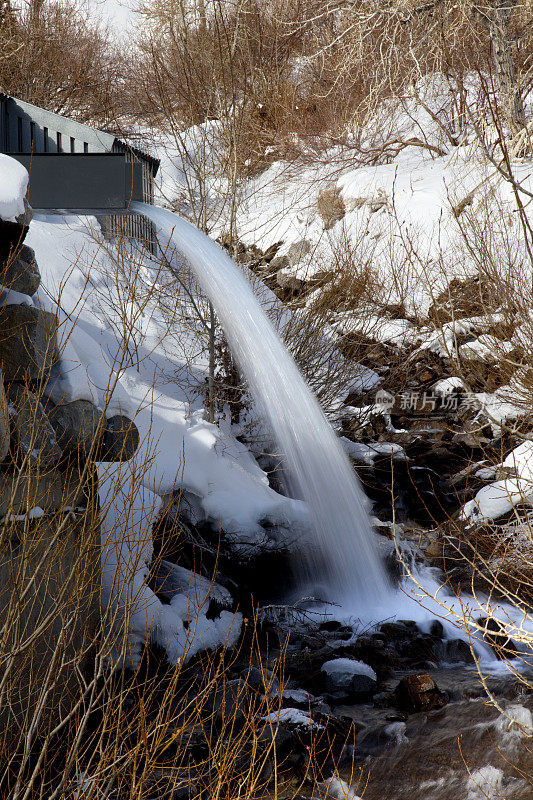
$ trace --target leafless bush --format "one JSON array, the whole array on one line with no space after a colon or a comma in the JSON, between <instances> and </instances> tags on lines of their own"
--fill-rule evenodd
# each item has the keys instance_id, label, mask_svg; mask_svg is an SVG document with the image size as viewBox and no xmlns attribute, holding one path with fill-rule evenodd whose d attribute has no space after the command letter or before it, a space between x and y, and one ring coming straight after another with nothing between
<instances>
[{"instance_id":1,"label":"leafless bush","mask_svg":"<svg viewBox=\"0 0 533 800\"><path fill-rule=\"evenodd\" d=\"M47 0L24 4L22 9L17 11L7 2L2 3L3 18L0 27L0 87L4 92L57 113L71 115L82 122L91 122L108 127L120 113L121 75L124 59L119 48L114 44L110 32L93 19L87 17L77 0Z\"/></svg>"}]
</instances>

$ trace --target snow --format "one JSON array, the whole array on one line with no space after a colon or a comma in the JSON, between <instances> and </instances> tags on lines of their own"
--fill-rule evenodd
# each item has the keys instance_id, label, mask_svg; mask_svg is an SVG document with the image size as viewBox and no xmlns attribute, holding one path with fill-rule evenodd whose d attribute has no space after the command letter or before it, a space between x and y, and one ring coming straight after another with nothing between
<instances>
[{"instance_id":1,"label":"snow","mask_svg":"<svg viewBox=\"0 0 533 800\"><path fill-rule=\"evenodd\" d=\"M463 506L461 513L461 519L469 519L473 522L480 522L494 520L511 511L513 507L523 502L528 502L533 494L533 487L530 482L514 479L502 479L486 486L479 490L474 499Z\"/></svg>"},{"instance_id":2,"label":"snow","mask_svg":"<svg viewBox=\"0 0 533 800\"><path fill-rule=\"evenodd\" d=\"M474 360L479 360L487 362L496 363L506 356L511 354L514 350L514 346L511 342L498 339L496 337L485 334L471 342L461 345L458 350L460 358Z\"/></svg>"},{"instance_id":3,"label":"snow","mask_svg":"<svg viewBox=\"0 0 533 800\"><path fill-rule=\"evenodd\" d=\"M102 606L109 620L109 633L111 645L107 654L109 662L115 665L123 663L132 667L139 665L144 645L147 641L153 641L165 650L170 663L177 664L182 660L187 661L202 650L213 650L222 646L232 647L239 638L243 616L223 610L215 619L208 619L206 601L209 591L201 577L190 574L191 586L178 587L168 606L162 603L146 583L153 550L152 527L162 499L142 485L142 467L137 454L132 461L110 465L101 464L99 469L100 498L102 506ZM127 645L124 651L121 632L125 623L128 629Z\"/></svg>"},{"instance_id":4,"label":"snow","mask_svg":"<svg viewBox=\"0 0 533 800\"><path fill-rule=\"evenodd\" d=\"M0 219L13 222L15 221L17 216L25 213L24 199L27 189L29 176L27 170L16 160L6 155L0 153Z\"/></svg>"},{"instance_id":5,"label":"snow","mask_svg":"<svg viewBox=\"0 0 533 800\"><path fill-rule=\"evenodd\" d=\"M350 673L356 675L363 675L373 679L375 681L377 681L377 676L374 670L369 666L363 662L344 658L338 658L325 662L320 669L327 674Z\"/></svg>"},{"instance_id":6,"label":"snow","mask_svg":"<svg viewBox=\"0 0 533 800\"><path fill-rule=\"evenodd\" d=\"M508 454L504 460L502 466L512 471L518 476L524 480L528 480L533 482L533 441L526 440Z\"/></svg>"},{"instance_id":7,"label":"snow","mask_svg":"<svg viewBox=\"0 0 533 800\"><path fill-rule=\"evenodd\" d=\"M310 705L312 701L312 696L306 691L302 689L280 689L277 696L282 696L284 700L291 700L296 703Z\"/></svg>"},{"instance_id":8,"label":"snow","mask_svg":"<svg viewBox=\"0 0 533 800\"><path fill-rule=\"evenodd\" d=\"M509 453L500 466L509 472L511 476L503 478L488 485L479 490L474 499L463 506L461 513L461 519L469 519L474 522L490 521L498 518L516 506L523 503L531 505L533 501L533 441L524 441L519 446ZM490 479L491 475L490 469L486 474Z\"/></svg>"},{"instance_id":9,"label":"snow","mask_svg":"<svg viewBox=\"0 0 533 800\"><path fill-rule=\"evenodd\" d=\"M344 437L340 437L340 441L344 449L348 456L358 462L363 462L372 466L376 457L383 456L393 457L393 459L404 460L406 459L404 448L399 444L383 442L378 442L370 444L355 442Z\"/></svg>"},{"instance_id":10,"label":"snow","mask_svg":"<svg viewBox=\"0 0 533 800\"><path fill-rule=\"evenodd\" d=\"M458 391L467 391L466 383L460 378L456 376L439 380L433 387L434 394L445 396Z\"/></svg>"},{"instance_id":11,"label":"snow","mask_svg":"<svg viewBox=\"0 0 533 800\"><path fill-rule=\"evenodd\" d=\"M507 423L518 419L528 413L528 404L524 396L524 389L517 385L505 385L496 389L494 393L488 393L482 392L474 394L480 409L488 418L494 434L497 435L501 434L501 426Z\"/></svg>"},{"instance_id":12,"label":"snow","mask_svg":"<svg viewBox=\"0 0 533 800\"><path fill-rule=\"evenodd\" d=\"M351 312L342 312L335 315L332 327L342 335L359 332L376 341L400 346L412 341L418 332L412 322L404 319L389 319L372 314L365 314L360 317L356 316Z\"/></svg>"},{"instance_id":13,"label":"snow","mask_svg":"<svg viewBox=\"0 0 533 800\"><path fill-rule=\"evenodd\" d=\"M490 765L487 765L471 772L467 782L468 800L495 800L503 795L501 794L503 779L503 771Z\"/></svg>"},{"instance_id":14,"label":"snow","mask_svg":"<svg viewBox=\"0 0 533 800\"><path fill-rule=\"evenodd\" d=\"M295 708L285 708L278 711L272 712L260 719L263 721L276 724L281 723L292 725L296 727L304 727L316 729L321 729L324 727L313 721L309 713Z\"/></svg>"},{"instance_id":15,"label":"snow","mask_svg":"<svg viewBox=\"0 0 533 800\"><path fill-rule=\"evenodd\" d=\"M0 287L0 306L17 305L23 305L32 306L33 304L31 297L22 293L12 290L5 289Z\"/></svg>"},{"instance_id":16,"label":"snow","mask_svg":"<svg viewBox=\"0 0 533 800\"><path fill-rule=\"evenodd\" d=\"M235 644L241 630L241 616L225 610L214 620L206 619L203 598L187 592L176 592L169 605L163 605L145 583L152 553L151 528L158 514L161 496L181 486L199 496L206 519L233 535L236 542L255 543L308 524L308 513L303 503L283 497L270 489L267 477L248 450L227 430L205 422L201 395L189 395L187 382L173 379L177 375L190 375L189 360L197 343L186 329L173 341L161 310L149 297L156 275L148 256L119 255L104 243L94 218L35 217L26 241L34 249L43 281L34 302L46 310L60 313L58 338L62 361L55 369L46 390L54 401L92 400L107 416L122 412L134 419L140 434L140 446L134 459L126 465L101 464L99 468L103 522L102 527L103 605L115 619L114 630L127 621L129 632L128 649L123 652L118 638L108 653L110 662L137 665L147 639L164 647L172 664L189 658L200 650ZM149 300L130 300L123 271L132 262L138 289L143 289ZM135 334L137 360L124 344L131 329ZM199 386L205 381L205 362L194 363Z\"/></svg>"},{"instance_id":17,"label":"snow","mask_svg":"<svg viewBox=\"0 0 533 800\"><path fill-rule=\"evenodd\" d=\"M0 522L5 522L9 523L14 522L23 522L27 520L34 520L42 518L44 515L44 510L38 506L36 506L27 510L24 514L18 515L9 514L1 518ZM67 509L64 509L65 512Z\"/></svg>"}]
</instances>

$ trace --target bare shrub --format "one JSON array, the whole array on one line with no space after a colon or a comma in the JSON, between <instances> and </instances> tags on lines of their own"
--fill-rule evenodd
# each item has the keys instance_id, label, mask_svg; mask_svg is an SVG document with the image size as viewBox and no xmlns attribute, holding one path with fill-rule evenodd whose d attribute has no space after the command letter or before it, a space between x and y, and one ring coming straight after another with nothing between
<instances>
[{"instance_id":1,"label":"bare shrub","mask_svg":"<svg viewBox=\"0 0 533 800\"><path fill-rule=\"evenodd\" d=\"M319 194L317 200L317 209L319 214L323 220L324 224L324 230L329 230L339 221L345 216L346 210L339 186L334 187L322 190Z\"/></svg>"},{"instance_id":2,"label":"bare shrub","mask_svg":"<svg viewBox=\"0 0 533 800\"><path fill-rule=\"evenodd\" d=\"M104 126L111 124L120 112L121 73L124 60L118 47L113 42L110 32L85 13L77 0L46 0L46 2L24 4L22 10L15 12L9 4L2 4L4 19L0 27L0 86L2 91L54 112L73 116L81 122L89 121Z\"/></svg>"}]
</instances>

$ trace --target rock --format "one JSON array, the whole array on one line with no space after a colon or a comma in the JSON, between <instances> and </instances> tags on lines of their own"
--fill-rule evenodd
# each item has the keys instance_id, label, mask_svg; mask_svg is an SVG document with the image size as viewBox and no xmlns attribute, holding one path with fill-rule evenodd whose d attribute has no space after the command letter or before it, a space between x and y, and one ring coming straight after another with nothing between
<instances>
[{"instance_id":1,"label":"rock","mask_svg":"<svg viewBox=\"0 0 533 800\"><path fill-rule=\"evenodd\" d=\"M487 643L492 647L496 655L500 660L504 660L515 657L518 651L516 646L505 630L505 626L495 618L480 618L477 623L483 628L484 638Z\"/></svg>"},{"instance_id":2,"label":"rock","mask_svg":"<svg viewBox=\"0 0 533 800\"><path fill-rule=\"evenodd\" d=\"M265 668L261 669L257 667L253 666L242 671L241 676L251 688L263 694L268 693L272 695L277 695L280 691L281 687L278 679L271 670Z\"/></svg>"},{"instance_id":3,"label":"rock","mask_svg":"<svg viewBox=\"0 0 533 800\"><path fill-rule=\"evenodd\" d=\"M305 238L294 243L290 246L287 254L288 264L292 266L296 265L308 255L311 251L313 246L311 242Z\"/></svg>"},{"instance_id":4,"label":"rock","mask_svg":"<svg viewBox=\"0 0 533 800\"><path fill-rule=\"evenodd\" d=\"M394 705L395 697L394 693L385 691L384 692L380 692L374 695L373 700L374 707L379 708L387 708Z\"/></svg>"},{"instance_id":5,"label":"rock","mask_svg":"<svg viewBox=\"0 0 533 800\"><path fill-rule=\"evenodd\" d=\"M213 716L215 724L220 727L236 725L237 726L244 724L246 720L246 715L249 709L250 690L245 680L240 678L226 681L219 686L217 686L206 702L205 709L208 714Z\"/></svg>"},{"instance_id":6,"label":"rock","mask_svg":"<svg viewBox=\"0 0 533 800\"><path fill-rule=\"evenodd\" d=\"M24 198L24 203L25 209L24 213L16 217L16 221L19 225L23 227L28 228L30 224L34 217L33 210L29 204L27 198Z\"/></svg>"},{"instance_id":7,"label":"rock","mask_svg":"<svg viewBox=\"0 0 533 800\"><path fill-rule=\"evenodd\" d=\"M429 635L421 634L413 638L402 652L402 654L411 660L418 662L425 661L435 662L437 659L435 649L435 640Z\"/></svg>"},{"instance_id":8,"label":"rock","mask_svg":"<svg viewBox=\"0 0 533 800\"><path fill-rule=\"evenodd\" d=\"M305 281L290 274L281 272L277 274L276 279L277 285L282 289L293 294L297 294L302 291L306 284Z\"/></svg>"},{"instance_id":9,"label":"rock","mask_svg":"<svg viewBox=\"0 0 533 800\"><path fill-rule=\"evenodd\" d=\"M319 701L310 693L302 689L283 689L279 696L284 707L291 707L302 710L308 711L311 706L319 713L328 713L329 707Z\"/></svg>"},{"instance_id":10,"label":"rock","mask_svg":"<svg viewBox=\"0 0 533 800\"><path fill-rule=\"evenodd\" d=\"M440 708L447 704L447 698L439 689L431 676L426 673L416 673L404 677L399 683L395 689L395 695L398 706L402 709L413 712L426 711L430 711L435 708Z\"/></svg>"},{"instance_id":11,"label":"rock","mask_svg":"<svg viewBox=\"0 0 533 800\"><path fill-rule=\"evenodd\" d=\"M2 516L8 513L16 515L22 515L29 509L38 507L46 511L61 509L65 504L64 485L62 473L57 468L45 472L36 470L30 464L27 469L23 472L0 472L0 512Z\"/></svg>"},{"instance_id":12,"label":"rock","mask_svg":"<svg viewBox=\"0 0 533 800\"><path fill-rule=\"evenodd\" d=\"M40 284L40 276L35 259L35 253L31 247L24 245L15 258L9 258L0 268L0 283L8 289L22 293L31 296L36 292Z\"/></svg>"},{"instance_id":13,"label":"rock","mask_svg":"<svg viewBox=\"0 0 533 800\"><path fill-rule=\"evenodd\" d=\"M342 627L342 623L336 620L329 620L324 622L319 625L319 631L324 632L336 632Z\"/></svg>"},{"instance_id":14,"label":"rock","mask_svg":"<svg viewBox=\"0 0 533 800\"><path fill-rule=\"evenodd\" d=\"M275 724L267 723L262 730L257 733L257 741L260 746L270 748L274 744L277 758L287 755L293 751L295 743L294 731L282 724Z\"/></svg>"},{"instance_id":15,"label":"rock","mask_svg":"<svg viewBox=\"0 0 533 800\"><path fill-rule=\"evenodd\" d=\"M5 381L22 380L43 380L58 357L56 346L57 323L54 315L35 307L23 305L9 305L0 309L0 329L2 333L0 340L0 363Z\"/></svg>"},{"instance_id":16,"label":"rock","mask_svg":"<svg viewBox=\"0 0 533 800\"><path fill-rule=\"evenodd\" d=\"M334 281L337 276L334 270L321 270L314 272L311 278L309 278L309 282L310 286L314 289L327 286L330 283Z\"/></svg>"},{"instance_id":17,"label":"rock","mask_svg":"<svg viewBox=\"0 0 533 800\"><path fill-rule=\"evenodd\" d=\"M271 262L276 255L280 247L281 247L284 242L280 241L271 245L267 249L263 254L262 258L262 262L267 263Z\"/></svg>"},{"instance_id":18,"label":"rock","mask_svg":"<svg viewBox=\"0 0 533 800\"><path fill-rule=\"evenodd\" d=\"M335 702L340 702L344 700L361 701L370 699L377 689L377 676L373 669L363 662L344 658L339 658L325 662L321 668L321 672L325 674L325 690Z\"/></svg>"},{"instance_id":19,"label":"rock","mask_svg":"<svg viewBox=\"0 0 533 800\"><path fill-rule=\"evenodd\" d=\"M0 219L0 261L7 261L9 257L13 255L22 244L26 236L28 230L28 226L17 222L11 222Z\"/></svg>"},{"instance_id":20,"label":"rock","mask_svg":"<svg viewBox=\"0 0 533 800\"><path fill-rule=\"evenodd\" d=\"M78 452L88 455L97 434L102 414L90 401L84 400L75 401L54 406L47 411L50 421L55 431L58 442L63 451Z\"/></svg>"},{"instance_id":21,"label":"rock","mask_svg":"<svg viewBox=\"0 0 533 800\"><path fill-rule=\"evenodd\" d=\"M381 624L379 630L388 638L394 640L399 640L407 638L410 635L408 627L402 623L398 622L388 622Z\"/></svg>"},{"instance_id":22,"label":"rock","mask_svg":"<svg viewBox=\"0 0 533 800\"><path fill-rule=\"evenodd\" d=\"M484 277L477 276L464 279L453 278L444 291L439 294L428 311L428 318L439 325L453 320L486 315L488 310L492 309L494 305L494 289L490 280Z\"/></svg>"},{"instance_id":23,"label":"rock","mask_svg":"<svg viewBox=\"0 0 533 800\"><path fill-rule=\"evenodd\" d=\"M466 641L459 639L450 639L442 642L443 651L442 652L442 660L448 663L467 663L465 664L475 663L475 661L470 647Z\"/></svg>"},{"instance_id":24,"label":"rock","mask_svg":"<svg viewBox=\"0 0 533 800\"><path fill-rule=\"evenodd\" d=\"M10 425L7 401L4 388L2 376L0 371L0 461L2 461L7 455L9 451L10 437Z\"/></svg>"},{"instance_id":25,"label":"rock","mask_svg":"<svg viewBox=\"0 0 533 800\"><path fill-rule=\"evenodd\" d=\"M425 550L425 554L428 559L435 559L442 558L443 554L443 543L437 540L434 540L429 543Z\"/></svg>"},{"instance_id":26,"label":"rock","mask_svg":"<svg viewBox=\"0 0 533 800\"><path fill-rule=\"evenodd\" d=\"M443 639L444 635L444 628L442 623L440 620L434 619L431 624L430 629L430 635L438 639Z\"/></svg>"},{"instance_id":27,"label":"rock","mask_svg":"<svg viewBox=\"0 0 533 800\"><path fill-rule=\"evenodd\" d=\"M277 256L271 260L268 266L268 272L271 273L277 272L290 266L290 262L288 257L286 255L282 256Z\"/></svg>"},{"instance_id":28,"label":"rock","mask_svg":"<svg viewBox=\"0 0 533 800\"><path fill-rule=\"evenodd\" d=\"M349 648L350 653L354 658L367 664L377 673L380 679L382 679L391 673L392 669L399 666L399 660L396 652L381 641L373 636L360 636Z\"/></svg>"},{"instance_id":29,"label":"rock","mask_svg":"<svg viewBox=\"0 0 533 800\"><path fill-rule=\"evenodd\" d=\"M14 383L8 389L9 410L13 437L21 459L28 459L30 464L46 470L57 464L62 455L62 451L57 442L55 432L45 411L37 396L23 385Z\"/></svg>"},{"instance_id":30,"label":"rock","mask_svg":"<svg viewBox=\"0 0 533 800\"><path fill-rule=\"evenodd\" d=\"M108 462L123 461L131 459L136 452L139 442L139 433L135 424L127 417L123 415L117 415L106 419L99 456L99 460Z\"/></svg>"}]
</instances>

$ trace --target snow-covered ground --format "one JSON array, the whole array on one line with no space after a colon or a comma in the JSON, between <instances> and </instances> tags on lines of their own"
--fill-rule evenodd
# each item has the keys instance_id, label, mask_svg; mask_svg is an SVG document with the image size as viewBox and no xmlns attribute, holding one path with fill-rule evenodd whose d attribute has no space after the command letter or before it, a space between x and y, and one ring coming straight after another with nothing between
<instances>
[{"instance_id":1,"label":"snow-covered ground","mask_svg":"<svg viewBox=\"0 0 533 800\"><path fill-rule=\"evenodd\" d=\"M388 141L413 142L410 146L387 149L375 165L361 164L361 155L348 138L346 145L333 147L319 156L305 152L294 162L277 161L259 175L237 185L237 234L241 241L265 249L282 241L278 255L285 255L291 246L305 238L311 244L309 254L287 272L304 279L333 265L336 255L348 242L354 260L368 261L376 271L391 303L403 299L409 312L425 314L435 295L455 275L474 274L477 265L464 243L463 230L473 232L471 218L490 235L485 238L504 265L511 262L518 280L525 252L514 188L488 159L473 127L468 123L462 132L457 129L454 91L447 78L438 75L420 80L413 95L386 105L362 134L362 147L378 149ZM153 135L153 152L161 158L158 203L190 210L191 199L206 192L210 232L215 236L224 232L231 204L231 188L221 173L227 157L218 122L208 122L175 135ZM345 212L330 228L319 211L319 197L327 190L337 191ZM513 161L513 178L528 192L533 191L533 178L529 160ZM468 84L468 98L473 108L480 91L479 79L473 77ZM494 143L494 131L483 121L487 146ZM454 135L459 146L452 147L445 130ZM417 96L442 123L438 123L421 105ZM533 95L526 99L526 109L533 107ZM528 204L528 194L521 197Z\"/></svg>"},{"instance_id":2,"label":"snow-covered ground","mask_svg":"<svg viewBox=\"0 0 533 800\"><path fill-rule=\"evenodd\" d=\"M199 496L207 518L238 535L253 537L265 522L288 527L306 518L301 505L274 492L249 451L233 437L228 427L207 424L198 387L206 377L206 362L190 329L169 330L168 317L149 293L161 280L155 264L146 256L119 255L102 241L95 219L40 217L33 221L27 241L35 250L43 281L34 303L55 311L59 300L62 369L48 388L53 400L91 399L109 415L121 411L133 418L142 436L138 454L129 465L101 465L102 501L110 507L105 529L112 536L116 521L126 514L126 528L135 533L130 543L107 551L111 572L135 561L134 589L140 596L141 619L132 626L135 650L148 628L165 628L157 598L148 595L142 579L151 553L148 534L162 495L182 486ZM452 277L473 274L476 265L464 245L464 228L473 219L492 229L491 247L504 266L513 263L518 280L525 257L514 189L487 160L473 133L466 130L458 147L450 147L440 127L413 102L391 111L388 132L406 140L422 137L431 147L411 146L373 166L355 164L348 149L334 148L318 161L280 162L240 186L236 228L242 242L263 248L282 241L278 256L305 238L310 244L309 254L287 269L291 275L305 279L333 265L337 253L348 243L354 262L369 260L390 303L403 300L410 315L426 313L436 295ZM218 149L218 124L213 122L172 136L154 135L155 152L162 160L156 199L164 205L195 216L195 204L206 190L212 236L225 230L228 188L218 169L225 154ZM337 313L330 323L335 336L370 327L376 340L400 346L406 342L438 352L452 344L458 328L454 322L448 342L445 330L422 330L407 319L384 320L367 309ZM519 474L484 488L464 514L491 515L524 491ZM1 157L0 215L10 219L23 210L24 176L12 160ZM508 397L497 393L477 398L495 421L518 414ZM325 190L333 190L343 204L342 218L329 225L321 212L319 199ZM429 85L423 89L427 105L440 108L451 100L441 85ZM533 179L528 162L515 162L514 177L533 192ZM478 354L488 348L482 337L467 346ZM139 498L131 512L126 510L127 499L134 488ZM176 639L184 635L167 620L166 627ZM176 659L184 647L173 649L167 640L167 651ZM192 375L196 386L192 399L186 383ZM133 281L140 291L128 292Z\"/></svg>"},{"instance_id":3,"label":"snow-covered ground","mask_svg":"<svg viewBox=\"0 0 533 800\"><path fill-rule=\"evenodd\" d=\"M248 542L264 529L260 523L288 526L303 514L298 503L281 496L268 487L268 479L246 448L223 429L205 421L200 398L190 404L182 384L171 379L186 367L180 359L187 333L181 334L181 350L173 355L168 324L156 301L137 301L127 297L128 292L117 271L121 262L112 248L105 248L95 219L68 218L60 220L51 217L34 219L26 242L35 249L43 284L33 301L54 312L59 298L61 370L47 389L55 401L91 400L109 416L120 411L134 419L142 440L133 461L121 466L100 464L101 500L104 511L104 601L113 593L109 587L118 576L124 603L134 601L130 623L132 660L137 661L148 630L164 646L173 662L186 651L189 658L199 649L234 640L240 629L239 618L225 611L216 623L207 621L204 613L197 608L193 647L187 616L191 609L177 608L177 600L165 608L144 583L151 554L151 527L156 518L161 496L173 490L187 489L199 497L207 519ZM146 255L139 266L138 283L150 289L152 263ZM130 333L134 319L135 351L133 355ZM200 361L195 368L202 373L206 365Z\"/></svg>"}]
</instances>

